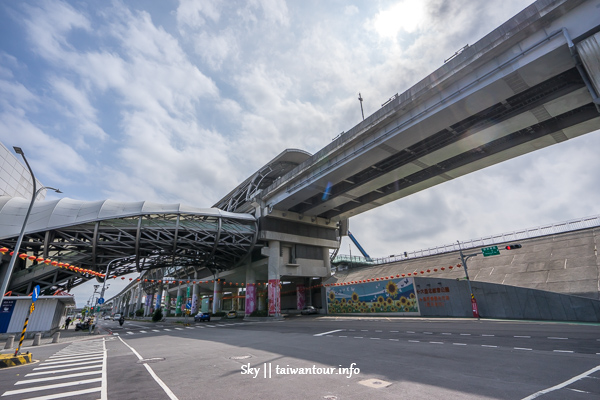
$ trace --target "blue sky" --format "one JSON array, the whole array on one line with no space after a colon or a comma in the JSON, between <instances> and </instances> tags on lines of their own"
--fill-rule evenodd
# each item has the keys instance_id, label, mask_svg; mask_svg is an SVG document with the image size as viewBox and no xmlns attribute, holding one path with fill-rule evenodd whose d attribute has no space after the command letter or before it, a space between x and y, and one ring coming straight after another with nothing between
<instances>
[{"instance_id":1,"label":"blue sky","mask_svg":"<svg viewBox=\"0 0 600 400\"><path fill-rule=\"evenodd\" d=\"M361 120L358 92L364 99L365 116L372 114L392 95L402 92L443 64L456 50L473 43L531 3L527 0L317 1L114 1L92 2L48 1L0 2L0 139L7 147L22 146L41 183L61 189L66 197L83 200L102 200L178 202L198 207L209 207L254 171L286 148L298 148L314 153ZM574 218L598 214L599 131L480 171L351 219L351 229L371 256L383 256ZM340 252L348 254L349 244L345 241Z\"/></svg>"}]
</instances>

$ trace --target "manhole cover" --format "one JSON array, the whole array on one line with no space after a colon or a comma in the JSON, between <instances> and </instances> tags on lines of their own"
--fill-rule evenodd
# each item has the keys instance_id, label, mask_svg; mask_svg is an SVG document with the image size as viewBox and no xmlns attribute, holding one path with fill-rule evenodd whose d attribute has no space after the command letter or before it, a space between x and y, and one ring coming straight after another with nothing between
<instances>
[{"instance_id":1,"label":"manhole cover","mask_svg":"<svg viewBox=\"0 0 600 400\"><path fill-rule=\"evenodd\" d=\"M149 358L147 359L142 359L137 361L137 363L153 363L165 360L165 358Z\"/></svg>"},{"instance_id":2,"label":"manhole cover","mask_svg":"<svg viewBox=\"0 0 600 400\"><path fill-rule=\"evenodd\" d=\"M230 357L230 359L235 360L242 360L247 359L252 357L249 355L245 355L243 356L234 356Z\"/></svg>"},{"instance_id":3,"label":"manhole cover","mask_svg":"<svg viewBox=\"0 0 600 400\"><path fill-rule=\"evenodd\" d=\"M381 388L389 386L393 383L389 382L388 382L377 379L366 379L368 380L359 381L359 383L365 386L373 388Z\"/></svg>"}]
</instances>

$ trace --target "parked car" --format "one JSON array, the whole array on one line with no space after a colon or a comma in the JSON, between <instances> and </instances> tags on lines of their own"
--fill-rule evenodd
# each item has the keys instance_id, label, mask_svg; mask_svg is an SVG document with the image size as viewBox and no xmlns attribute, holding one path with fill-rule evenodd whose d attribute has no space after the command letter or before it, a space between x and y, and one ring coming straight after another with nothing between
<instances>
[{"instance_id":1,"label":"parked car","mask_svg":"<svg viewBox=\"0 0 600 400\"><path fill-rule=\"evenodd\" d=\"M110 315L106 315L105 317L104 315L104 320L111 320L112 319Z\"/></svg>"},{"instance_id":2,"label":"parked car","mask_svg":"<svg viewBox=\"0 0 600 400\"><path fill-rule=\"evenodd\" d=\"M210 321L210 313L200 312L194 316L194 321L197 322L206 321Z\"/></svg>"},{"instance_id":3,"label":"parked car","mask_svg":"<svg viewBox=\"0 0 600 400\"><path fill-rule=\"evenodd\" d=\"M121 318L121 314L115 314L112 319L114 320L112 321L117 321Z\"/></svg>"},{"instance_id":4,"label":"parked car","mask_svg":"<svg viewBox=\"0 0 600 400\"><path fill-rule=\"evenodd\" d=\"M304 315L313 314L317 314L318 312L318 310L313 306L306 306L301 310L301 314Z\"/></svg>"},{"instance_id":5,"label":"parked car","mask_svg":"<svg viewBox=\"0 0 600 400\"><path fill-rule=\"evenodd\" d=\"M232 310L227 313L227 318L231 319L233 318L237 318L237 312L234 310Z\"/></svg>"}]
</instances>

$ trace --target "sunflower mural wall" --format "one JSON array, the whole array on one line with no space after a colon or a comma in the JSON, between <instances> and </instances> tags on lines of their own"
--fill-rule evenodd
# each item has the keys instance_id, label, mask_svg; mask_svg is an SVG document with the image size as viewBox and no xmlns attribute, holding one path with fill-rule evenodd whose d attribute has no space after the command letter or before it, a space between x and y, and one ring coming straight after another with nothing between
<instances>
[{"instance_id":1,"label":"sunflower mural wall","mask_svg":"<svg viewBox=\"0 0 600 400\"><path fill-rule=\"evenodd\" d=\"M373 282L350 285L327 287L327 301L328 313L358 313L362 314L373 313L400 313L410 315L420 315L418 300L414 288L414 282L413 278L402 278L400 279L392 279Z\"/></svg>"}]
</instances>

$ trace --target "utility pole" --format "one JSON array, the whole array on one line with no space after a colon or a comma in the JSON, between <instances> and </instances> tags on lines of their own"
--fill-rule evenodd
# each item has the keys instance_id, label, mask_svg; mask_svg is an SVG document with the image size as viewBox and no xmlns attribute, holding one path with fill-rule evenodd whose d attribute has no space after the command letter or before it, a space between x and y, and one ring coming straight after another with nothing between
<instances>
[{"instance_id":1,"label":"utility pole","mask_svg":"<svg viewBox=\"0 0 600 400\"><path fill-rule=\"evenodd\" d=\"M359 91L359 95L358 100L360 101L361 111L363 121L364 121L364 117L363 104L362 106L363 99Z\"/></svg>"}]
</instances>

